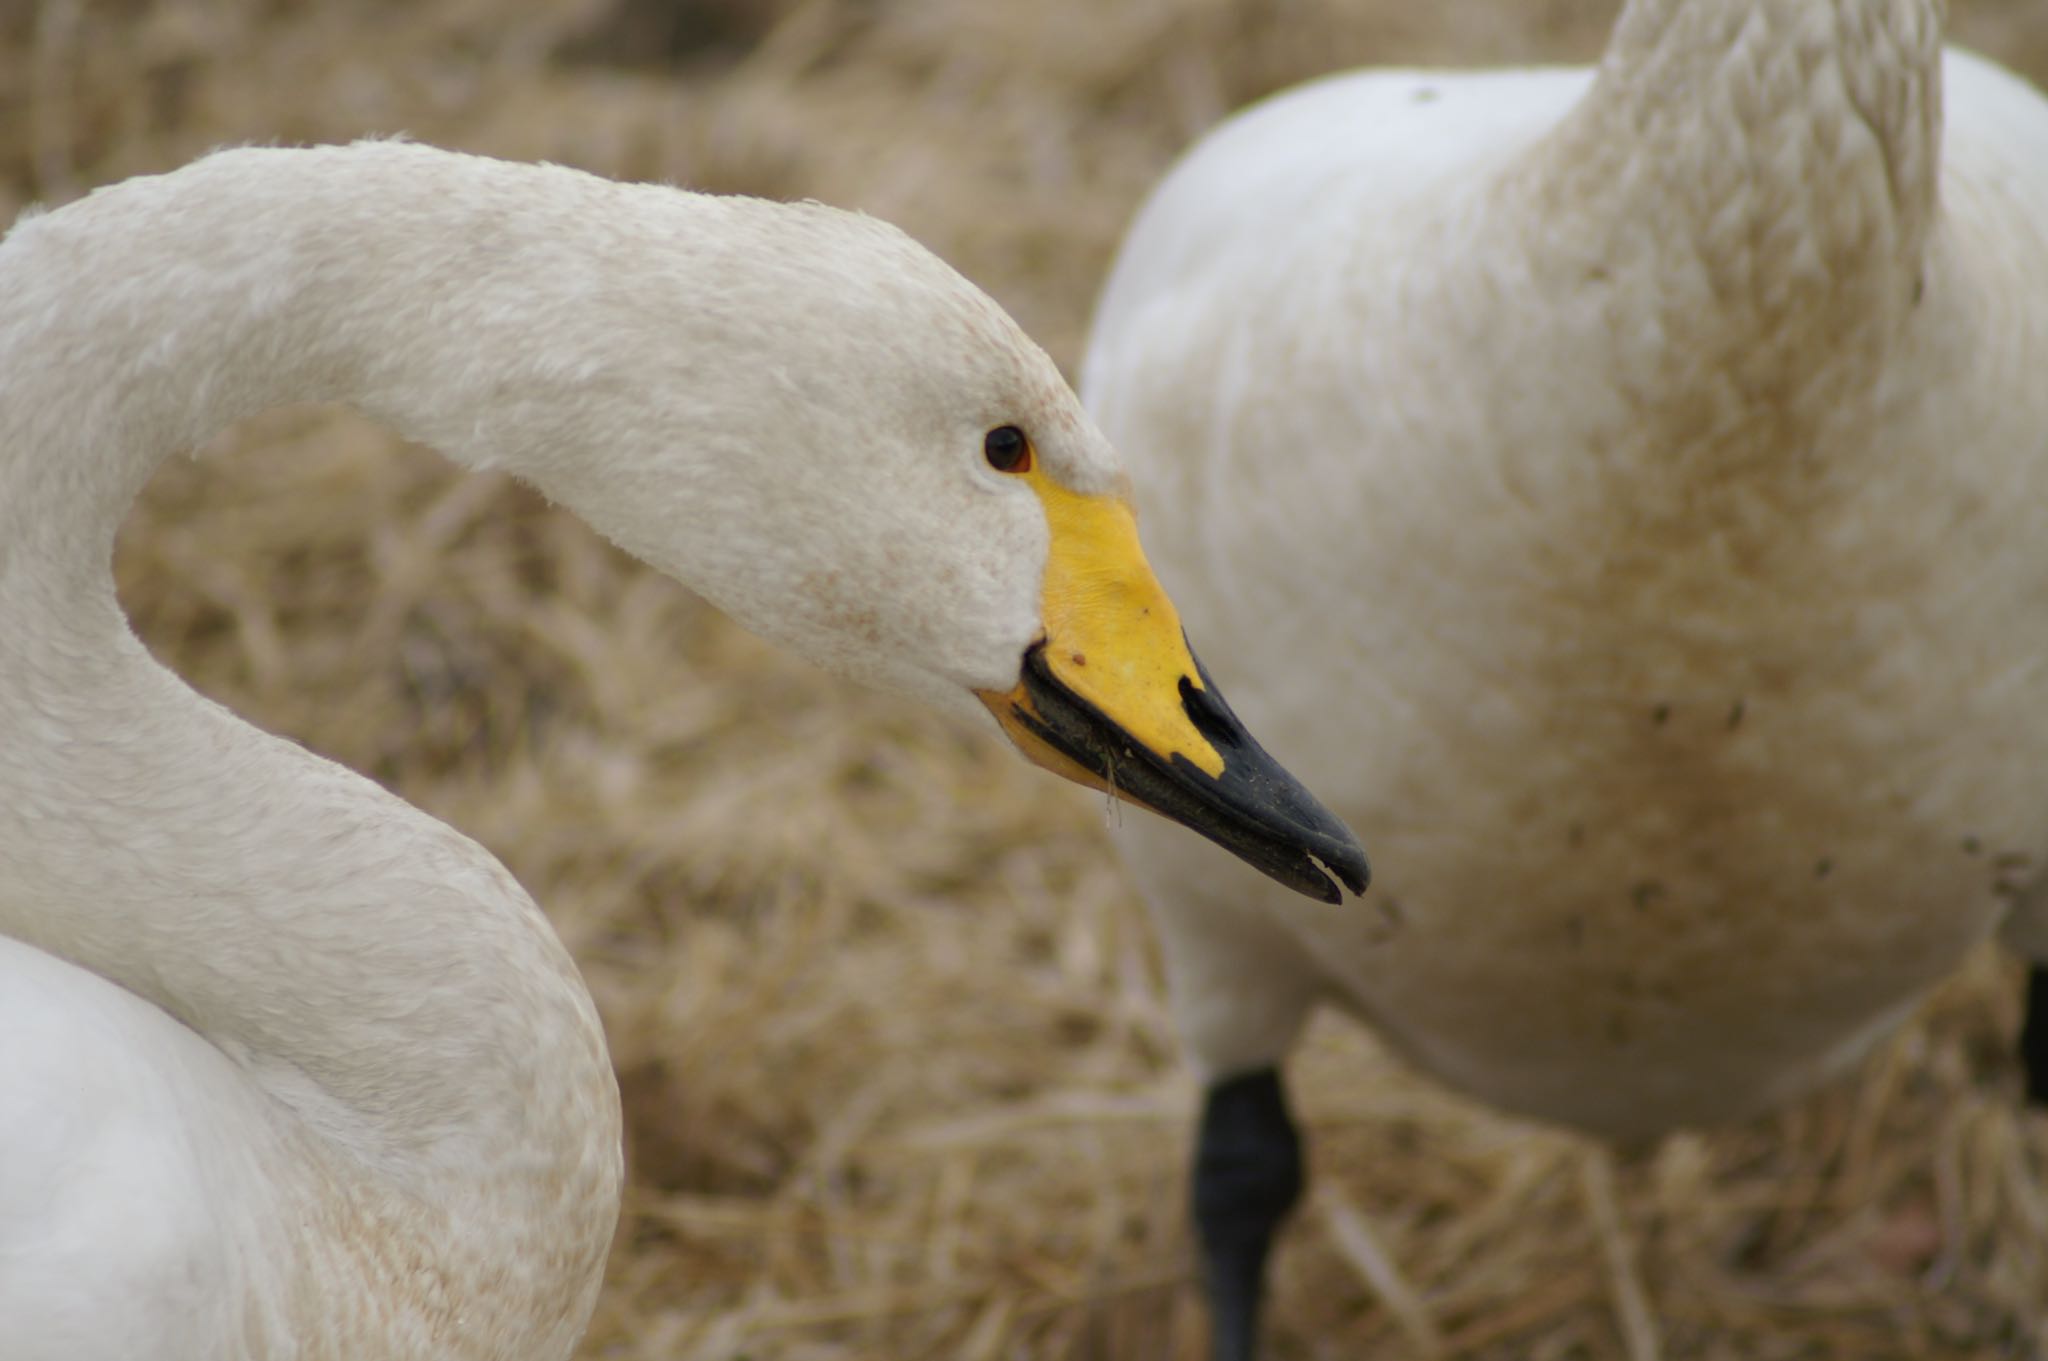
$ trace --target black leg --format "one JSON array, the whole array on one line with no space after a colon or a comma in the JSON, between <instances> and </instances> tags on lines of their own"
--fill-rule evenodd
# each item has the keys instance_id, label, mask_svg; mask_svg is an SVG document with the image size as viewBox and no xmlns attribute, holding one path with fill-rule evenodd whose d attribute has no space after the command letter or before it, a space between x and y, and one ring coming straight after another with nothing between
<instances>
[{"instance_id":1,"label":"black leg","mask_svg":"<svg viewBox=\"0 0 2048 1361\"><path fill-rule=\"evenodd\" d=\"M2031 1105L2048 1107L2048 966L2035 965L2030 968L2023 1026L2020 1037L2020 1052L2025 1075L2027 1100Z\"/></svg>"},{"instance_id":2,"label":"black leg","mask_svg":"<svg viewBox=\"0 0 2048 1361\"><path fill-rule=\"evenodd\" d=\"M1219 1082L1209 1089L1201 1119L1193 1173L1193 1213L1202 1248L1211 1319L1213 1361L1255 1361L1266 1263L1276 1230L1299 1199L1304 1185L1304 1165L1300 1135L1287 1109L1284 1090L1277 1069L1263 1069Z\"/></svg>"}]
</instances>

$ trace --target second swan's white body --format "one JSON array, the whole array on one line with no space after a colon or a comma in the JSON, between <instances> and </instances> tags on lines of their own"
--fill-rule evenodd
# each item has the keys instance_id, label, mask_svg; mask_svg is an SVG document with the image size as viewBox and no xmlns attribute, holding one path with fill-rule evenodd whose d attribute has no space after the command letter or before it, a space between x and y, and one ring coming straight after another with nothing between
<instances>
[{"instance_id":1,"label":"second swan's white body","mask_svg":"<svg viewBox=\"0 0 2048 1361\"><path fill-rule=\"evenodd\" d=\"M1318 913L1135 821L1119 835L1161 923L1182 1026L1198 1064L1214 1075L1272 1065L1319 1000L1352 1008L1429 1072L1505 1108L1622 1135L1737 1117L1797 1092L1855 1057L1999 924L2048 953L2037 909L2015 904L2048 864L2048 257L2048 100L1988 62L1939 51L1939 7L1905 0L1634 0L1599 71L1367 72L1311 84L1243 114L1207 139L1164 181L1132 231L1101 305L1083 392L1137 475L1160 563L1200 637L1224 640L1241 671L1237 707L1373 846L1380 913Z\"/></svg>"}]
</instances>

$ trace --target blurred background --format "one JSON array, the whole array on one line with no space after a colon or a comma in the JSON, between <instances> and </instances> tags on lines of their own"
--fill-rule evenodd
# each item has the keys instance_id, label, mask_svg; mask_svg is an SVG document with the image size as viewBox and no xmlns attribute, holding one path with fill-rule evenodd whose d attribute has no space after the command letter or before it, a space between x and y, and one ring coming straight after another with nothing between
<instances>
[{"instance_id":1,"label":"blurred background","mask_svg":"<svg viewBox=\"0 0 2048 1361\"><path fill-rule=\"evenodd\" d=\"M502 479L466 478L343 412L295 408L251 422L160 474L123 535L122 592L150 646L209 695L376 778L492 847L544 904L582 963L606 1018L625 1096L632 1179L607 1289L583 1352L594 1359L1198 1358L1201 1354L1182 1178L1196 1091L1178 1066L1146 923L1101 833L1107 810L969 731L827 679L766 647ZM0 0L0 218L234 142L321 142L379 133L724 192L815 198L891 218L996 295L1072 372L1108 256L1141 195L1187 142L1236 106L1311 74L1361 64L1587 60L1598 51L1616 0L260 0ZM1665 1356L1707 1359L2048 1356L2048 1123L2016 1114L2014 970L1987 954L1856 1079L1765 1122L1626 1154L1611 1202L1589 1195L1586 1145L1464 1105L1403 1072L1351 1025L1319 1022L1295 1069L1322 1192L1286 1240L1274 1300L1275 1356L1626 1357L1623 1280L1648 1293ZM1953 0L1954 37L2048 82L2048 2Z\"/></svg>"}]
</instances>

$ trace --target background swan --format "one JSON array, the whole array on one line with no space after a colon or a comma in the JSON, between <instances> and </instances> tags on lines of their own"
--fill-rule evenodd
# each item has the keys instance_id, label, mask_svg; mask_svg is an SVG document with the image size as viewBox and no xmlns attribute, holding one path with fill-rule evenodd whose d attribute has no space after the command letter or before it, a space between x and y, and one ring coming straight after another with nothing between
<instances>
[{"instance_id":1,"label":"background swan","mask_svg":"<svg viewBox=\"0 0 2048 1361\"><path fill-rule=\"evenodd\" d=\"M18 223L0 252L0 873L0 1128L0 1307L9 1358L566 1357L590 1313L618 1208L618 1097L593 1004L568 956L523 890L482 848L354 774L242 723L152 662L126 627L108 572L116 526L157 462L244 415L293 399L346 400L473 467L504 467L585 515L618 543L832 670L997 719L1032 758L1084 779L1115 751L1121 782L1303 882L1309 849L1358 887L1357 850L1206 696L1173 614L1139 553L1116 462L1048 361L995 305L891 227L829 209L721 199L384 142L310 151L236 150Z\"/></svg>"},{"instance_id":2,"label":"background swan","mask_svg":"<svg viewBox=\"0 0 2048 1361\"><path fill-rule=\"evenodd\" d=\"M1259 1263L1300 1177L1276 1067L1315 1004L1336 999L1436 1076L1505 1108L1623 1137L1742 1117L1807 1089L1864 1054L1974 944L1996 931L2048 959L2038 887L2048 854L2048 639L2030 621L2048 585L2040 527L2048 470L2048 100L1989 62L1940 50L1942 6L1931 0L1630 0L1598 71L1374 72L1321 81L1254 108L1208 138L1161 185L1132 229L1103 297L1084 375L1086 400L1135 468L1192 626L1245 661L1239 704L1376 845L1381 915L1302 913L1231 868L1129 823L1119 837L1163 928L1182 1035L1211 1088L1196 1192L1219 1289L1219 1356L1248 1356ZM2032 1085L2048 1091L2037 1031Z\"/></svg>"}]
</instances>

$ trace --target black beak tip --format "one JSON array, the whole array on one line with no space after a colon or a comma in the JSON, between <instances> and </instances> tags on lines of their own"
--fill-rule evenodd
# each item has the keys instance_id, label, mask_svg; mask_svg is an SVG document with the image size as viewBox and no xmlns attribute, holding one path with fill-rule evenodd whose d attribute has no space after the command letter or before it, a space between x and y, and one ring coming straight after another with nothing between
<instances>
[{"instance_id":1,"label":"black beak tip","mask_svg":"<svg viewBox=\"0 0 2048 1361\"><path fill-rule=\"evenodd\" d=\"M1363 895L1370 883L1371 869L1364 849L1350 829L1318 806L1318 827L1303 849L1322 884L1323 892L1314 895L1333 905L1341 903L1344 895L1339 883L1354 895Z\"/></svg>"},{"instance_id":2,"label":"black beak tip","mask_svg":"<svg viewBox=\"0 0 2048 1361\"><path fill-rule=\"evenodd\" d=\"M1081 699L1052 672L1041 643L1026 653L1022 675L1036 712L1019 711L1021 721L1047 745L1141 803L1198 833L1289 888L1330 905L1342 904L1345 888L1363 894L1371 877L1366 855L1355 835L1252 739L1196 661L1203 685L1181 680L1181 695L1189 718L1222 756L1222 770L1213 776L1178 751L1164 758L1150 752L1094 706Z\"/></svg>"},{"instance_id":3,"label":"black beak tip","mask_svg":"<svg viewBox=\"0 0 2048 1361\"><path fill-rule=\"evenodd\" d=\"M1344 850L1344 854L1331 858L1325 862L1327 868L1339 878L1354 895L1362 895L1368 888L1371 878L1371 869L1363 848L1354 840Z\"/></svg>"}]
</instances>

